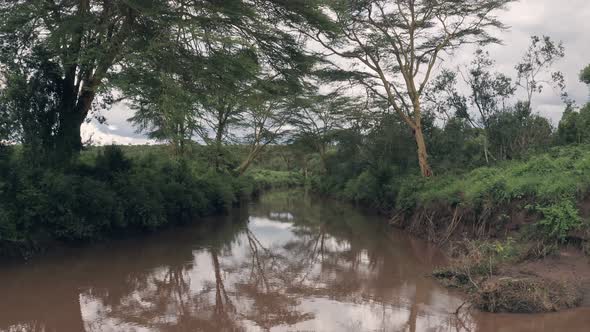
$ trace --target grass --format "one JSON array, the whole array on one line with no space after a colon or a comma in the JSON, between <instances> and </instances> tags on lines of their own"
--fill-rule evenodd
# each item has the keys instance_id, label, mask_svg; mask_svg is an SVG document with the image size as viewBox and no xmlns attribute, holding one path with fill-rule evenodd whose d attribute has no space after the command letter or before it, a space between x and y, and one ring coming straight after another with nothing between
<instances>
[{"instance_id":1,"label":"grass","mask_svg":"<svg viewBox=\"0 0 590 332\"><path fill-rule=\"evenodd\" d=\"M461 204L465 206L476 207L488 202L500 204L523 199L527 199L543 205L550 204L569 199L580 199L590 189L590 146L577 146L556 148L547 153L535 156L527 160L507 162L497 166L479 168L464 174L447 174L425 180L421 179L415 179L418 185L414 187L414 194L410 197L401 197L397 208L413 208L419 206L426 206L433 203ZM414 181L406 181L405 186L412 186Z\"/></svg>"},{"instance_id":2,"label":"grass","mask_svg":"<svg viewBox=\"0 0 590 332\"><path fill-rule=\"evenodd\" d=\"M351 178L341 175L315 179L312 183L315 190L340 198L365 204L385 212L393 212L397 217L402 216L401 220L411 220L418 221L417 231L423 232L425 224L436 226L435 232L446 229L450 223L454 227L459 219L464 224L469 221L473 224L484 225L477 231L481 236L486 228L502 232L515 213L523 212L529 220L540 221L530 228L530 235L555 242L565 242L572 232L587 227L587 222L580 214L578 210L580 202L585 199L590 189L590 145L555 147L544 153L533 155L525 159L508 161L467 171L455 170L426 179L417 174L413 175L382 172L385 176L373 170L366 170ZM431 219L423 220L425 215Z\"/></svg>"}]
</instances>

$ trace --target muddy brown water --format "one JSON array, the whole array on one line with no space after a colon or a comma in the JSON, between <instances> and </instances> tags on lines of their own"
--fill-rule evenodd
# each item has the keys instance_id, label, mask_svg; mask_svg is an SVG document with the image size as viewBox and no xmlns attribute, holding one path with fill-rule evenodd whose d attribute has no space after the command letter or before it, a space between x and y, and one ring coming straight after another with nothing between
<instances>
[{"instance_id":1,"label":"muddy brown water","mask_svg":"<svg viewBox=\"0 0 590 332\"><path fill-rule=\"evenodd\" d=\"M0 264L0 331L356 331L590 331L590 308L545 315L494 315L463 309L454 314L464 301L461 295L441 287L427 275L433 267L444 263L444 256L433 246L387 227L379 217L367 215L347 205L310 196L300 191L267 193L257 202L232 212L229 216L209 220L215 227L202 225L178 228L139 238L116 241L79 249L70 249L37 258L25 264Z\"/></svg>"}]
</instances>

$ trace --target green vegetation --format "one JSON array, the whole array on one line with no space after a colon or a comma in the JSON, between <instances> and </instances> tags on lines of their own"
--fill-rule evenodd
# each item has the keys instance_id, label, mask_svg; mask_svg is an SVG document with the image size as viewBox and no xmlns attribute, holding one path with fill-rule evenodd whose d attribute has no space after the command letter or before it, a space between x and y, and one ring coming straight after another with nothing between
<instances>
[{"instance_id":1,"label":"green vegetation","mask_svg":"<svg viewBox=\"0 0 590 332\"><path fill-rule=\"evenodd\" d=\"M296 187L300 187L304 185L304 178L298 173L284 171L262 170L255 170L247 174L252 177L252 178L260 189L272 189Z\"/></svg>"},{"instance_id":2,"label":"green vegetation","mask_svg":"<svg viewBox=\"0 0 590 332\"><path fill-rule=\"evenodd\" d=\"M3 158L0 167L0 197L3 203L0 209L0 239L2 254L25 255L31 251L42 249L55 240L69 243L90 241L123 233L149 231L175 224L194 222L208 215L222 213L242 199L247 198L263 188L267 188L275 183L258 183L250 176L241 177L229 176L209 170L201 164L181 159L173 159L161 151L157 153L145 152L138 156L130 157L119 147L111 146L82 153L80 160L65 169L45 169L33 166L23 157L22 153L6 147L2 149ZM142 148L124 148L132 152Z\"/></svg>"},{"instance_id":3,"label":"green vegetation","mask_svg":"<svg viewBox=\"0 0 590 332\"><path fill-rule=\"evenodd\" d=\"M440 176L435 179L423 181L416 186L413 194L409 195L410 188L400 188L407 194L398 201L398 209L409 209L437 202L452 204L457 203L473 207L482 206L489 203L502 204L516 200L531 198L542 204L549 204L559 202L566 199L582 198L590 187L590 179L586 171L590 165L590 148L586 146L576 146L554 148L548 152L533 156L525 160L511 161L492 167L481 167L460 176L449 174Z\"/></svg>"},{"instance_id":4,"label":"green vegetation","mask_svg":"<svg viewBox=\"0 0 590 332\"><path fill-rule=\"evenodd\" d=\"M590 147L585 145L580 146L556 147L544 153L532 156L524 160L507 161L495 166L480 167L468 172L460 174L450 172L428 179L417 176L411 176L400 179L389 175L385 172L374 174L371 170L367 170L355 177L338 183L331 177L322 183L330 182L331 187L318 189L334 193L342 198L373 205L386 211L396 211L409 216L419 211L449 207L458 207L464 210L475 211L479 214L488 213L490 218L515 210L528 211L542 216L537 228L546 238L563 242L569 233L586 224L579 215L577 203L585 199L590 189Z\"/></svg>"},{"instance_id":5,"label":"green vegetation","mask_svg":"<svg viewBox=\"0 0 590 332\"><path fill-rule=\"evenodd\" d=\"M0 197L0 254L40 249L53 241L83 242L137 230L153 230L167 225L190 222L209 214L222 213L233 204L259 190L301 183L296 175L277 173L257 173L252 177L246 173L264 151L284 136L296 96L304 87L304 79L317 59L307 54L297 33L281 28L287 26L297 29L329 29L328 19L320 10L320 3L267 0L259 1L112 1L91 0L87 1L13 1L0 4ZM104 111L122 103L136 112L130 120L142 133L167 144L171 147L95 148L81 139L81 126L86 121L106 122ZM230 130L239 129L243 134L237 138ZM205 148L194 142L198 138Z\"/></svg>"},{"instance_id":6,"label":"green vegetation","mask_svg":"<svg viewBox=\"0 0 590 332\"><path fill-rule=\"evenodd\" d=\"M305 181L301 172L261 169L269 163L276 166L284 160L279 157L275 162L273 156L282 154L282 146L270 147L266 157L253 165L253 169L242 177L230 172L219 172L210 158L210 148L194 146L183 158L176 157L173 149L163 145L148 146L118 146L92 147L82 152L76 161L63 168L44 167L34 162L23 146L5 146L0 148L0 198L3 203L0 207L0 256L27 256L44 249L56 242L73 244L93 241L129 233L148 232L175 225L197 222L207 216L224 213L233 206L252 197L265 190L303 186ZM232 146L232 155L240 156L247 153L247 147ZM223 162L231 166L239 164L239 158L228 158Z\"/></svg>"}]
</instances>

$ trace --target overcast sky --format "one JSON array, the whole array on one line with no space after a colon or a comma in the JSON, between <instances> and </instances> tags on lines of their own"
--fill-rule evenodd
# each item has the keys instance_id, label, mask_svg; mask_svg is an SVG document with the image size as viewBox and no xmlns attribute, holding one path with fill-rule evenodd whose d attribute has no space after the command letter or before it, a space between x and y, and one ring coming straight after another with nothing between
<instances>
[{"instance_id":1,"label":"overcast sky","mask_svg":"<svg viewBox=\"0 0 590 332\"><path fill-rule=\"evenodd\" d=\"M500 34L505 44L489 46L487 49L497 64L497 71L514 76L514 65L522 56L530 42L530 35L548 35L553 39L562 41L566 49L566 57L556 65L556 69L561 71L566 75L568 93L579 104L585 103L588 99L588 88L578 80L580 70L590 63L590 0L570 0L566 1L546 0L521 0L509 6L507 11L498 13L503 22L510 26L509 30ZM144 135L136 133L134 127L126 120L132 116L132 111L123 105L117 105L104 113L108 123L100 124L94 121L83 126L83 135L85 139L92 137L93 144L145 144L149 142ZM534 108L542 115L550 119L555 126L558 122L564 107L557 92L551 89L547 89L540 95L535 97ZM471 60L474 49L463 49L442 65L448 67L455 67L462 64L466 64Z\"/></svg>"}]
</instances>

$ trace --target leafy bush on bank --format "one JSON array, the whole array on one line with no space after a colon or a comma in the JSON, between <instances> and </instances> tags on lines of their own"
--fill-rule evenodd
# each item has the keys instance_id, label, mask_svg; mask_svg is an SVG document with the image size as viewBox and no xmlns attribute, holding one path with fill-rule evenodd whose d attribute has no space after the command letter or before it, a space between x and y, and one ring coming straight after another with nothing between
<instances>
[{"instance_id":1,"label":"leafy bush on bank","mask_svg":"<svg viewBox=\"0 0 590 332\"><path fill-rule=\"evenodd\" d=\"M192 222L204 216L222 213L241 198L251 196L256 190L255 181L250 177L240 177L203 170L202 166L190 161L171 158L163 154L149 154L131 159L118 147L110 146L90 156L81 155L80 161L63 169L52 169L33 165L14 149L4 147L0 165L0 249L8 246L33 248L55 240L70 242L88 241L127 231L148 231L170 225Z\"/></svg>"},{"instance_id":2,"label":"leafy bush on bank","mask_svg":"<svg viewBox=\"0 0 590 332\"><path fill-rule=\"evenodd\" d=\"M316 179L312 182L314 189L321 192L334 194L338 197L370 205L385 210L402 212L410 214L420 209L439 206L458 206L475 211L481 211L487 207L507 206L517 202L523 210L532 206L532 212L540 214L540 221L535 229L548 239L563 242L569 233L581 227L583 223L576 204L590 191L590 145L574 146L553 148L549 152L533 156L525 160L509 161L490 167L481 167L465 173L444 173L428 179L409 173L403 176L383 176L383 171L378 172L368 169L351 178L325 177Z\"/></svg>"},{"instance_id":3,"label":"leafy bush on bank","mask_svg":"<svg viewBox=\"0 0 590 332\"><path fill-rule=\"evenodd\" d=\"M304 177L300 173L287 171L263 170L257 169L259 170L252 170L249 174L253 181L256 188L262 190L274 189L283 188L289 188L302 186L306 183Z\"/></svg>"}]
</instances>

